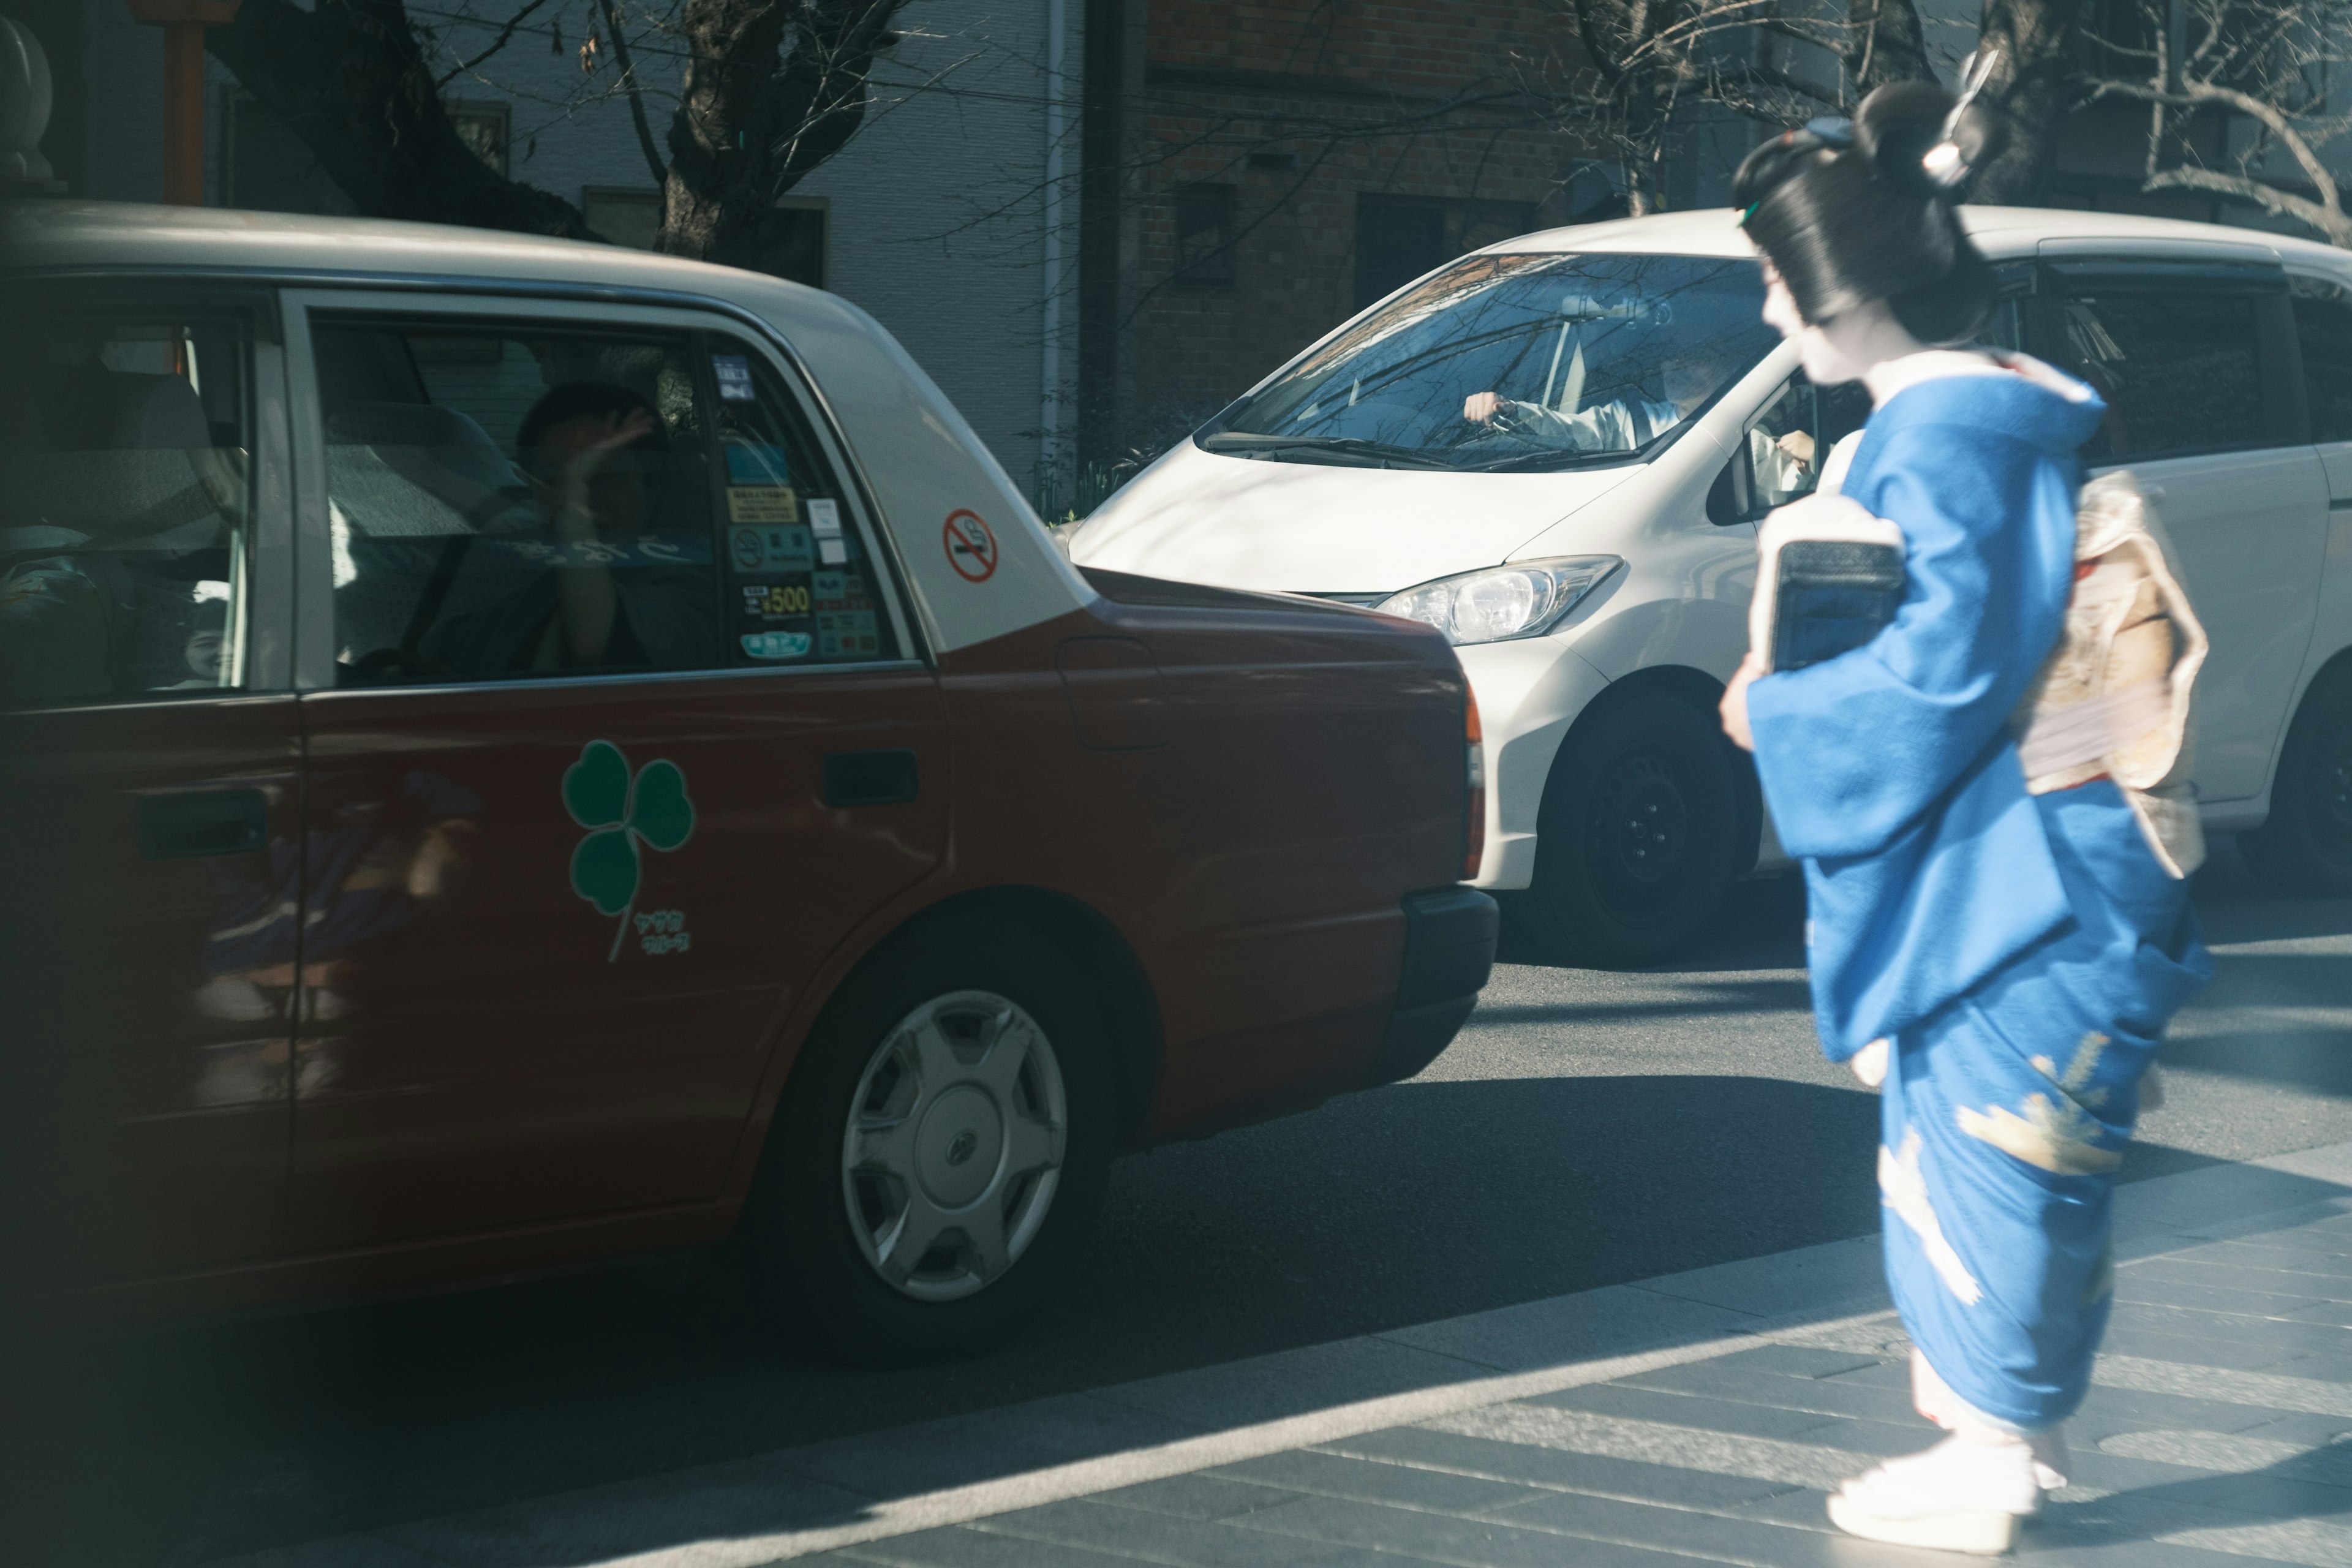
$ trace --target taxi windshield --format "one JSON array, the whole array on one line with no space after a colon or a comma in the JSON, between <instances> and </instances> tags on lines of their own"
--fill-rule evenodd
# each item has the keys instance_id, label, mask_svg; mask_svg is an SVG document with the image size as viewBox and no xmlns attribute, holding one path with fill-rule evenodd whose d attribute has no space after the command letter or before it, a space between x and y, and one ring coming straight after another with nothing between
<instances>
[{"instance_id":1,"label":"taxi windshield","mask_svg":"<svg viewBox=\"0 0 2352 1568\"><path fill-rule=\"evenodd\" d=\"M1753 260L1652 255L1548 253L1474 256L1435 275L1347 328L1196 435L1198 445L1223 455L1354 466L1539 470L1625 461L1660 448L1777 341L1760 318L1764 289Z\"/></svg>"}]
</instances>

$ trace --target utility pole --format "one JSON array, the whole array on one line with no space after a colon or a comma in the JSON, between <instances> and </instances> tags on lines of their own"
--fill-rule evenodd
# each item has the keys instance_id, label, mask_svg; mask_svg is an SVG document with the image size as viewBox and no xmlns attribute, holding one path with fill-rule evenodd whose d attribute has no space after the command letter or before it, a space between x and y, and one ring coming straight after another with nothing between
<instances>
[{"instance_id":1,"label":"utility pole","mask_svg":"<svg viewBox=\"0 0 2352 1568\"><path fill-rule=\"evenodd\" d=\"M204 28L233 24L242 0L126 0L137 22L163 27L164 60L163 90L163 200L169 205L202 205L204 198L204 153L205 54Z\"/></svg>"}]
</instances>

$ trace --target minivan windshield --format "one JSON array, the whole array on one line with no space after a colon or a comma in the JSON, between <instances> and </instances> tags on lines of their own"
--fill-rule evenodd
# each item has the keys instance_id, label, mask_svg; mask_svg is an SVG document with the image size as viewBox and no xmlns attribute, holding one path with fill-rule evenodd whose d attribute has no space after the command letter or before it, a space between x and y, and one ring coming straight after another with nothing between
<instances>
[{"instance_id":1,"label":"minivan windshield","mask_svg":"<svg viewBox=\"0 0 2352 1568\"><path fill-rule=\"evenodd\" d=\"M1438 273L1340 331L1196 435L1199 446L1224 455L1355 466L1538 470L1624 461L1663 446L1778 341L1760 318L1764 289L1753 260L1615 253L1476 254Z\"/></svg>"}]
</instances>

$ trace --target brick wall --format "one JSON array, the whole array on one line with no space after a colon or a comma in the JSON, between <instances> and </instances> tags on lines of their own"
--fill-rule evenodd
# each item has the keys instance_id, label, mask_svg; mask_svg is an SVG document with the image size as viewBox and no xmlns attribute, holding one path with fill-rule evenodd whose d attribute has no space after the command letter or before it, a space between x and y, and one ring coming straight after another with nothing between
<instances>
[{"instance_id":1,"label":"brick wall","mask_svg":"<svg viewBox=\"0 0 2352 1568\"><path fill-rule=\"evenodd\" d=\"M1129 447L1154 451L1356 310L1359 214L1366 195L1441 201L1449 237L1471 247L1566 220L1561 184L1579 151L1528 122L1525 110L1491 104L1437 112L1447 101L1507 90L1517 78L1516 56L1559 48L1565 41L1547 7L1528 0L1150 0L1139 121L1138 234L1132 276L1132 405L1123 424ZM1179 205L1188 185L1232 186L1231 262L1207 282L1180 276Z\"/></svg>"}]
</instances>

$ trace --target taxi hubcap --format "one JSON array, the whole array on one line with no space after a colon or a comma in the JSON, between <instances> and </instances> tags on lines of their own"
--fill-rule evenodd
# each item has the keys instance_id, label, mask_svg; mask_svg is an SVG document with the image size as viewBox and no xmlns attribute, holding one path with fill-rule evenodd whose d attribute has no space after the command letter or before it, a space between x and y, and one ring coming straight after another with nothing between
<instances>
[{"instance_id":1,"label":"taxi hubcap","mask_svg":"<svg viewBox=\"0 0 2352 1568\"><path fill-rule=\"evenodd\" d=\"M853 1099L843 1151L843 1192L848 1221L869 1264L895 1289L919 1300L949 1300L977 1292L1005 1272L1034 1239L1052 1204L1064 1156L1066 1103L1059 1068L1045 1033L1017 1004L992 993L966 991L936 997L909 1014L887 1036L865 1068Z\"/></svg>"}]
</instances>

